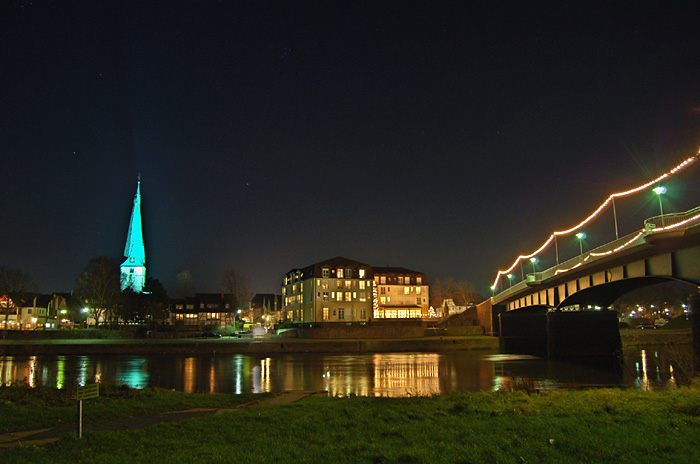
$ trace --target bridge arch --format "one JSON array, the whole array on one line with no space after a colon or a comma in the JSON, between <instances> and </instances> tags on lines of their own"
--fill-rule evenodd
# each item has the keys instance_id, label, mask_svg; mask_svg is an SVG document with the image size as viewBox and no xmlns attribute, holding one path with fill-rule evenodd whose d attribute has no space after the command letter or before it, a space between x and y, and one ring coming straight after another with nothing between
<instances>
[{"instance_id":1,"label":"bridge arch","mask_svg":"<svg viewBox=\"0 0 700 464\"><path fill-rule=\"evenodd\" d=\"M628 278L616 281L608 282L582 289L574 293L566 298L557 305L555 309L560 309L573 306L579 306L582 310L590 306L601 308L608 308L618 299L624 295L634 290L652 285L668 282L683 282L692 285L697 285L687 280L666 276L645 276L641 277Z\"/></svg>"}]
</instances>

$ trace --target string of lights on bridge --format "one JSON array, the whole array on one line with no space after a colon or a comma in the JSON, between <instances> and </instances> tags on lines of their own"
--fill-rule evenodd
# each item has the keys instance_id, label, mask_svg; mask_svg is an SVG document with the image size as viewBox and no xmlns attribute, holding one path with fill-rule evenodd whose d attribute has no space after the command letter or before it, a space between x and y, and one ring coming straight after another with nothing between
<instances>
[{"instance_id":1,"label":"string of lights on bridge","mask_svg":"<svg viewBox=\"0 0 700 464\"><path fill-rule=\"evenodd\" d=\"M537 249L531 253L526 255L519 255L511 267L505 270L499 270L495 280L492 286L492 290L496 289L502 276L510 274L522 261L536 259L536 256L546 249L555 241L557 237L568 235L579 230L601 214L617 198L627 196L644 190L676 174L696 161L700 156L700 150L698 153L690 157L672 169L657 178L635 188L628 190L611 194L596 210L585 219L571 228L565 230L553 232L545 242ZM597 257L607 255L618 252L631 244L644 234L645 230L641 230L635 237L614 249L601 253L591 253L581 262L569 269L565 269L557 270L555 274L563 273L581 266L586 261L592 257ZM687 223L700 218L700 213L682 222L665 227L657 228L658 231L670 229L681 226ZM584 238L583 234L578 238Z\"/></svg>"}]
</instances>

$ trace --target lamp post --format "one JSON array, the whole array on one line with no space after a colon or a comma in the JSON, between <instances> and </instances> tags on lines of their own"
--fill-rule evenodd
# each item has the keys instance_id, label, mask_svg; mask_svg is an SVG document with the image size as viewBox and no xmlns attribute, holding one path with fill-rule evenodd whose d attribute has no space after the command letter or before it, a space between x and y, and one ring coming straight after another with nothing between
<instances>
[{"instance_id":1,"label":"lamp post","mask_svg":"<svg viewBox=\"0 0 700 464\"><path fill-rule=\"evenodd\" d=\"M496 287L495 285L490 287L492 291L492 297L495 296L495 291Z\"/></svg>"},{"instance_id":2,"label":"lamp post","mask_svg":"<svg viewBox=\"0 0 700 464\"><path fill-rule=\"evenodd\" d=\"M537 257L533 257L529 259L532 264L533 268L533 274L537 273L536 272L536 265L538 261L538 259Z\"/></svg>"},{"instance_id":3,"label":"lamp post","mask_svg":"<svg viewBox=\"0 0 700 464\"><path fill-rule=\"evenodd\" d=\"M666 192L666 188L662 186L659 186L655 188L654 187L653 192L657 194L659 201L660 210L662 225L662 227L665 227L665 222L662 204L662 200L661 195L662 195Z\"/></svg>"},{"instance_id":4,"label":"lamp post","mask_svg":"<svg viewBox=\"0 0 700 464\"><path fill-rule=\"evenodd\" d=\"M512 280L514 277L514 275L512 274L508 274L507 276L509 280L509 290L512 286Z\"/></svg>"},{"instance_id":5,"label":"lamp post","mask_svg":"<svg viewBox=\"0 0 700 464\"><path fill-rule=\"evenodd\" d=\"M580 248L580 252L581 260L583 259L582 256L583 253L582 248L582 241L585 237L586 239L586 234L583 232L578 232L576 235L577 239L578 237Z\"/></svg>"},{"instance_id":6,"label":"lamp post","mask_svg":"<svg viewBox=\"0 0 700 464\"><path fill-rule=\"evenodd\" d=\"M236 325L236 316L239 315L240 315L241 311L239 308L234 314L234 321L233 319L234 325L234 333L238 333Z\"/></svg>"}]
</instances>

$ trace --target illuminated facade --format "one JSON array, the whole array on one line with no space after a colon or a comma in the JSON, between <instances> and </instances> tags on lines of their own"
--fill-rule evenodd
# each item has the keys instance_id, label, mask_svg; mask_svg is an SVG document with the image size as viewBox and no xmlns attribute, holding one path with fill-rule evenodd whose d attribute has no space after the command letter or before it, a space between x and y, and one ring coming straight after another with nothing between
<instances>
[{"instance_id":1,"label":"illuminated facade","mask_svg":"<svg viewBox=\"0 0 700 464\"><path fill-rule=\"evenodd\" d=\"M193 296L182 299L171 299L170 306L170 324L177 325L206 327L213 328L223 328L234 323L237 314L231 305L232 295L223 293L198 293Z\"/></svg>"},{"instance_id":2,"label":"illuminated facade","mask_svg":"<svg viewBox=\"0 0 700 464\"><path fill-rule=\"evenodd\" d=\"M134 200L124 253L126 259L121 265L121 280L122 290L129 288L138 293L142 292L146 280L145 251L142 229L141 212L140 177L139 177L136 194Z\"/></svg>"},{"instance_id":3,"label":"illuminated facade","mask_svg":"<svg viewBox=\"0 0 700 464\"><path fill-rule=\"evenodd\" d=\"M429 285L425 274L400 267L373 267L375 295L373 314L374 319L387 319L426 318L430 316L429 293Z\"/></svg>"},{"instance_id":4,"label":"illuminated facade","mask_svg":"<svg viewBox=\"0 0 700 464\"><path fill-rule=\"evenodd\" d=\"M282 294L283 312L287 320L298 323L362 323L370 320L372 313L372 296L373 274L371 265L339 257L320 262L301 269L293 269L283 276Z\"/></svg>"}]
</instances>

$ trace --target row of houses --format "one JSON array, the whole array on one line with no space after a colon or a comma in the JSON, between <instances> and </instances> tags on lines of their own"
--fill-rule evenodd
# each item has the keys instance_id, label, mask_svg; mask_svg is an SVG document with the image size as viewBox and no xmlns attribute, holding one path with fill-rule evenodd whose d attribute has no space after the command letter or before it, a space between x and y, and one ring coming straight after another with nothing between
<instances>
[{"instance_id":1,"label":"row of houses","mask_svg":"<svg viewBox=\"0 0 700 464\"><path fill-rule=\"evenodd\" d=\"M316 323L333 324L366 323L371 320L426 319L437 315L430 305L429 284L426 274L400 267L379 267L341 257L337 257L302 268L292 269L282 277L282 295L268 294L256 294L245 309L236 309L231 295L200 293L188 298L172 301L170 323L177 325L223 327L233 324L237 318L266 327L272 327L284 321L307 324Z\"/></svg>"},{"instance_id":2,"label":"row of houses","mask_svg":"<svg viewBox=\"0 0 700 464\"><path fill-rule=\"evenodd\" d=\"M0 330L33 330L40 328L56 329L62 327L73 326L67 317L67 300L70 296L66 294L42 294L40 295L32 295L25 298L19 298L14 301L6 295L0 296Z\"/></svg>"},{"instance_id":3,"label":"row of houses","mask_svg":"<svg viewBox=\"0 0 700 464\"><path fill-rule=\"evenodd\" d=\"M307 324L314 323L335 324L366 323L372 320L383 320L388 321L402 319L424 320L444 314L441 309L437 313L430 305L429 282L424 273L400 267L379 267L341 257L337 257L302 268L292 269L283 276L280 295L268 293L257 294L248 302L238 302L233 295L225 293L198 293L187 298L170 300L168 325L224 327L243 321L268 327L272 327L284 321ZM0 317L0 329L17 329L56 328L71 326L71 322L64 318L67 296L62 294L36 296L20 305L12 305L12 310L8 310L11 303L7 297L0 299L0 309L5 308Z\"/></svg>"}]
</instances>

